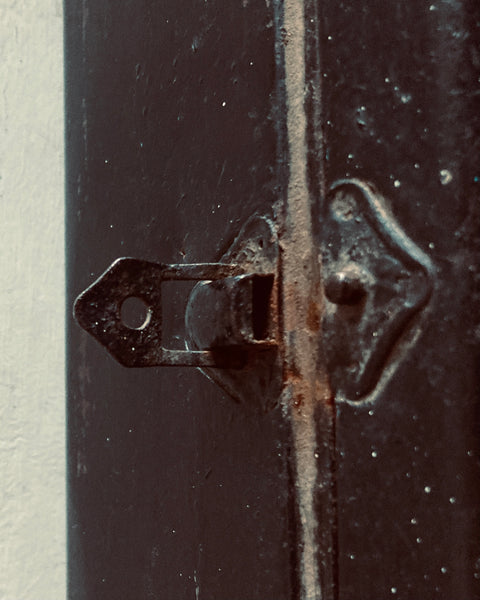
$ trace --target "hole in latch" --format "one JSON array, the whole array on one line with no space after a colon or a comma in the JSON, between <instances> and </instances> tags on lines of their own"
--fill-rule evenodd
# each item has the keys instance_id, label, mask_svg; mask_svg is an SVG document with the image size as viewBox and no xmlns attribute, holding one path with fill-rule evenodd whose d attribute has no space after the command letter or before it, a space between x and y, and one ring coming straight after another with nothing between
<instances>
[{"instance_id":1,"label":"hole in latch","mask_svg":"<svg viewBox=\"0 0 480 600\"><path fill-rule=\"evenodd\" d=\"M252 324L254 339L259 340L263 340L268 339L269 335L270 318L270 308L271 294L273 286L273 275L257 275L253 277L252 286Z\"/></svg>"},{"instance_id":2,"label":"hole in latch","mask_svg":"<svg viewBox=\"0 0 480 600\"><path fill-rule=\"evenodd\" d=\"M128 328L137 330L145 328L149 324L151 316L151 310L147 304L140 298L132 296L125 299L122 304L120 310L120 315L122 323Z\"/></svg>"}]
</instances>

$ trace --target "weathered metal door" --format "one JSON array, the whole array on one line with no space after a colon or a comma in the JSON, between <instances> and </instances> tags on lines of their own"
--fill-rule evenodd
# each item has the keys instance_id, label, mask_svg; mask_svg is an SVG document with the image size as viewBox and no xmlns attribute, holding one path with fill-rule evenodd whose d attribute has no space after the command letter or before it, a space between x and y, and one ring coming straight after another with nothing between
<instances>
[{"instance_id":1,"label":"weathered metal door","mask_svg":"<svg viewBox=\"0 0 480 600\"><path fill-rule=\"evenodd\" d=\"M69 315L76 297L94 283L119 256L135 258L117 264L77 302L77 320L130 369L117 362L69 316L69 358L69 596L71 600L146 599L266 600L427 598L471 600L480 596L480 532L478 324L479 157L479 6L471 0L317 2L312 0L163 0L66 0L67 224ZM130 295L144 299L146 306L127 306Z\"/></svg>"}]
</instances>

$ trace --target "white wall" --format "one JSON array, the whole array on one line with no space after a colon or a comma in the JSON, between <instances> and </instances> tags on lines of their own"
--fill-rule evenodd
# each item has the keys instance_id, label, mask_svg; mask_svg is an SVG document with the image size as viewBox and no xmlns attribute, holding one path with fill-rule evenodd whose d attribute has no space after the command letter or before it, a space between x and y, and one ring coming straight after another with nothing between
<instances>
[{"instance_id":1,"label":"white wall","mask_svg":"<svg viewBox=\"0 0 480 600\"><path fill-rule=\"evenodd\" d=\"M60 0L0 0L0 347L0 600L65 600L65 507L64 336L63 163L63 83L62 8Z\"/></svg>"}]
</instances>

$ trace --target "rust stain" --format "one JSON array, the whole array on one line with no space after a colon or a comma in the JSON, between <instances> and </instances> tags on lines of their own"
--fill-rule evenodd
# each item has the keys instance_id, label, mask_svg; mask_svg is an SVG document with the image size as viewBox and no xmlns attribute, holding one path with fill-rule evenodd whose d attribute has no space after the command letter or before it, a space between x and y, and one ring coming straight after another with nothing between
<instances>
[{"instance_id":1,"label":"rust stain","mask_svg":"<svg viewBox=\"0 0 480 600\"><path fill-rule=\"evenodd\" d=\"M304 401L304 395L300 393L298 393L294 396L293 405L296 408L300 408L302 405Z\"/></svg>"},{"instance_id":2,"label":"rust stain","mask_svg":"<svg viewBox=\"0 0 480 600\"><path fill-rule=\"evenodd\" d=\"M308 307L307 321L307 325L311 332L316 333L320 331L321 323L321 312L319 303L311 300Z\"/></svg>"},{"instance_id":3,"label":"rust stain","mask_svg":"<svg viewBox=\"0 0 480 600\"><path fill-rule=\"evenodd\" d=\"M295 364L286 367L284 371L284 380L291 383L300 381L301 379L301 373L298 369Z\"/></svg>"},{"instance_id":4,"label":"rust stain","mask_svg":"<svg viewBox=\"0 0 480 600\"><path fill-rule=\"evenodd\" d=\"M298 540L298 574L301 600L332 600L331 581L333 577L331 523L321 516L329 511L334 499L324 492L324 484L331 479L330 466L331 441L334 424L334 412L329 405L331 394L320 342L323 301L319 257L312 225L312 201L308 179L307 117L305 111L305 51L306 21L305 0L285 0L282 26L288 33L289 44L285 46L285 77L287 108L287 132L289 155L289 184L285 203L280 209L284 219L284 230L279 238L282 251L281 271L282 301L281 311L282 319L284 374L283 406L290 419L293 434L296 501L299 515ZM316 459L315 448L323 448L322 460ZM317 509L319 501L324 505L321 512ZM277 33L281 42L283 30Z\"/></svg>"}]
</instances>

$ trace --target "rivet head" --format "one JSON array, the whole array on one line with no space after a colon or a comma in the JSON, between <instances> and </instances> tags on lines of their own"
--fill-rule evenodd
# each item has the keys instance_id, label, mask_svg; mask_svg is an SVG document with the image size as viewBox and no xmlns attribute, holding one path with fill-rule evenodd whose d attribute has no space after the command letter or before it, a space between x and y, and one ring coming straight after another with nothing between
<instances>
[{"instance_id":1,"label":"rivet head","mask_svg":"<svg viewBox=\"0 0 480 600\"><path fill-rule=\"evenodd\" d=\"M355 305L360 303L364 298L367 292L364 279L362 278L361 273L358 269L351 268L345 268L330 275L325 282L325 295L330 302L340 305Z\"/></svg>"}]
</instances>

